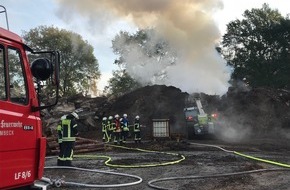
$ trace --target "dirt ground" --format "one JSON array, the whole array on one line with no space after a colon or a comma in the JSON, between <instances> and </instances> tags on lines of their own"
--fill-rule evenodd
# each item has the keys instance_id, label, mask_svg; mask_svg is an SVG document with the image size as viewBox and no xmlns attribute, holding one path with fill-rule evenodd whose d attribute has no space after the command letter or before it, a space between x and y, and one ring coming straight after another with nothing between
<instances>
[{"instance_id":1,"label":"dirt ground","mask_svg":"<svg viewBox=\"0 0 290 190\"><path fill-rule=\"evenodd\" d=\"M163 166L132 168L126 168L110 167L105 165L105 159L99 158L92 158L88 159L80 158L75 158L73 163L76 167L83 168L92 169L136 175L142 178L142 182L135 185L107 189L126 189L130 190L151 189L156 189L149 186L148 182L155 179L174 177L181 177L186 179L173 180L157 182L152 184L164 189L175 189L222 190L226 189L230 190L253 189L257 190L274 189L280 190L290 189L290 171L267 171L256 173L237 175L231 175L223 177L215 177L196 179L185 177L194 176L204 176L220 174L225 174L263 169L284 168L271 164L254 160L240 156L231 152L226 152L218 148L194 144L193 143L211 144L229 150L234 151L268 160L275 161L281 163L290 164L289 156L290 154L290 143L285 139L268 139L257 139L239 143L227 142L215 139L202 139L183 142L169 141L148 141L141 144L128 143L125 147L137 148L165 152L175 153L180 155L170 155L162 153L150 152L145 152L131 149L129 150L108 145L104 151L100 151L88 153L85 155L106 155L112 158L111 164L131 166L137 164L141 165L148 164L157 164L179 160L182 154L186 159L176 164ZM139 180L137 179L124 176L120 176L67 169L45 169L44 176L54 179L62 178L65 181L75 182L79 183L105 185L112 184L133 183ZM64 185L59 188L50 186L48 189L54 190L59 189L82 189L87 190L96 188L89 187L71 186ZM46 160L46 166L55 166L56 162L56 158L51 158ZM106 188L97 188L101 190Z\"/></svg>"}]
</instances>

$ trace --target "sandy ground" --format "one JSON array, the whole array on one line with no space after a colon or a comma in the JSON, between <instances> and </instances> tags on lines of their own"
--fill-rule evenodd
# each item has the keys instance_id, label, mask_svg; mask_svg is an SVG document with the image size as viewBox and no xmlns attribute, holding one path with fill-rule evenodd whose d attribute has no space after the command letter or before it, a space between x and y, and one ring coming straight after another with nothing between
<instances>
[{"instance_id":1,"label":"sandy ground","mask_svg":"<svg viewBox=\"0 0 290 190\"><path fill-rule=\"evenodd\" d=\"M162 153L150 152L146 152L135 150L129 150L108 146L105 151L92 152L87 154L97 156L103 155L110 156L112 160L111 164L119 164L128 166L136 164L157 164L169 162L180 159L182 154L186 159L175 164L164 166L133 168L128 167L122 168L105 166L105 158L92 158L88 159L80 158L75 158L73 163L76 167L136 175L142 178L142 182L138 184L124 187L110 188L97 188L98 189L125 189L127 190L154 189L148 185L149 181L156 179L172 177L182 177L182 179L157 182L152 184L165 189L190 189L207 190L211 189L220 190L224 189L229 190L239 190L244 189L251 190L290 189L290 170L286 171L267 171L256 173L237 175L231 175L223 177L214 177L197 179L189 178L189 176L210 176L218 174L225 174L255 170L263 169L284 168L278 166L240 156L231 152L226 152L217 148L192 144L190 143L197 143L212 144L229 150L236 151L249 155L286 164L290 164L290 143L282 139L276 140L261 139L244 142L234 143L225 142L218 140L199 140L184 142L163 141L161 142L147 142L140 145L131 144L127 144L126 147L131 147L180 154L181 155L169 155ZM137 179L124 176L120 176L67 169L45 169L44 176L54 179L61 179L72 182L103 185L112 184L133 183L139 180ZM61 189L82 189L87 190L96 188L64 185L58 188L50 186L47 188L52 190ZM56 166L56 158L52 158L46 160L46 166Z\"/></svg>"}]
</instances>

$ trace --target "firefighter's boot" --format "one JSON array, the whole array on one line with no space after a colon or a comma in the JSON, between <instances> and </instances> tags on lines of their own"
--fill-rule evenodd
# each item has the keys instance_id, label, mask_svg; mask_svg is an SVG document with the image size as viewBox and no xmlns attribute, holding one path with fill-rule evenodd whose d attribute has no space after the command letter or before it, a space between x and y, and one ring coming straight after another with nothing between
<instances>
[{"instance_id":1,"label":"firefighter's boot","mask_svg":"<svg viewBox=\"0 0 290 190\"><path fill-rule=\"evenodd\" d=\"M65 166L74 167L74 165L72 165L72 161L71 160L67 160L66 162L65 160Z\"/></svg>"}]
</instances>

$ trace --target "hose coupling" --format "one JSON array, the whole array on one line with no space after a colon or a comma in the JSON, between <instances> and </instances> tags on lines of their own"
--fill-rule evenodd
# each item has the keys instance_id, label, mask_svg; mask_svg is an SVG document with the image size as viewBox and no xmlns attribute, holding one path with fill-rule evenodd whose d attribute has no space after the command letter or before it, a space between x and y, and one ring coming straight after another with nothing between
<instances>
[{"instance_id":1,"label":"hose coupling","mask_svg":"<svg viewBox=\"0 0 290 190\"><path fill-rule=\"evenodd\" d=\"M62 179L58 179L54 181L53 182L54 186L59 188L60 187L64 184L64 181Z\"/></svg>"}]
</instances>

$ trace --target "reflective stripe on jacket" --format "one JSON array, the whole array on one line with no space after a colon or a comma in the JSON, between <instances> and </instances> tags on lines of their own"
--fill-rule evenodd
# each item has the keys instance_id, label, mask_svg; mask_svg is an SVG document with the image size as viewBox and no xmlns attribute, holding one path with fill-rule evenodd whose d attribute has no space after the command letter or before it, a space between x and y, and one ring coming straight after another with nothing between
<instances>
[{"instance_id":1,"label":"reflective stripe on jacket","mask_svg":"<svg viewBox=\"0 0 290 190\"><path fill-rule=\"evenodd\" d=\"M140 123L139 122L135 122L134 127L134 132L139 132L140 130Z\"/></svg>"},{"instance_id":2,"label":"reflective stripe on jacket","mask_svg":"<svg viewBox=\"0 0 290 190\"><path fill-rule=\"evenodd\" d=\"M107 130L107 126L105 121L103 121L102 124L102 132L106 132Z\"/></svg>"},{"instance_id":3,"label":"reflective stripe on jacket","mask_svg":"<svg viewBox=\"0 0 290 190\"><path fill-rule=\"evenodd\" d=\"M111 120L108 120L107 123L107 128L109 131L113 131L113 125Z\"/></svg>"},{"instance_id":4,"label":"reflective stripe on jacket","mask_svg":"<svg viewBox=\"0 0 290 190\"><path fill-rule=\"evenodd\" d=\"M74 120L64 119L61 124L62 126L63 141L75 141L76 139L76 134L78 133L77 128L77 124Z\"/></svg>"}]
</instances>

